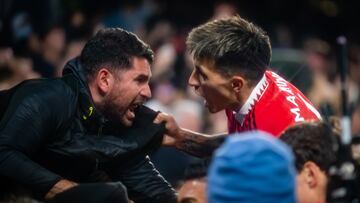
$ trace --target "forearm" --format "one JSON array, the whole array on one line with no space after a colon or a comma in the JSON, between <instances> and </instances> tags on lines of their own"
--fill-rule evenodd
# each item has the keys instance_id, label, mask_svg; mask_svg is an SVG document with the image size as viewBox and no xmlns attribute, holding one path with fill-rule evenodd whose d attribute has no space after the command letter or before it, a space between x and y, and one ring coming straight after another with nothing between
<instances>
[{"instance_id":1,"label":"forearm","mask_svg":"<svg viewBox=\"0 0 360 203\"><path fill-rule=\"evenodd\" d=\"M176 142L175 147L180 150L195 156L202 157L206 157L211 156L215 149L217 149L223 142L226 136L226 133L215 135L209 135L195 132L185 129L180 129L179 135L180 139Z\"/></svg>"},{"instance_id":2,"label":"forearm","mask_svg":"<svg viewBox=\"0 0 360 203\"><path fill-rule=\"evenodd\" d=\"M69 189L78 185L77 183L64 179L62 179L56 183L47 193L45 196L45 199L48 200L49 200L53 198L58 194L63 192Z\"/></svg>"},{"instance_id":3,"label":"forearm","mask_svg":"<svg viewBox=\"0 0 360 203\"><path fill-rule=\"evenodd\" d=\"M15 150L5 147L0 147L0 174L9 178L16 182L21 184L27 186L33 190L38 198L44 198L45 194L49 191L52 186L61 179L61 177L47 170L36 163L23 154Z\"/></svg>"}]
</instances>

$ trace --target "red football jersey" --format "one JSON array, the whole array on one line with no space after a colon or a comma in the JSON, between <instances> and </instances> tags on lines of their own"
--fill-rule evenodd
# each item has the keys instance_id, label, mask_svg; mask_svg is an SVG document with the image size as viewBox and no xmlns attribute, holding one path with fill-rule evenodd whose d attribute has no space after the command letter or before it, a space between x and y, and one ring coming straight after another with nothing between
<instances>
[{"instance_id":1,"label":"red football jersey","mask_svg":"<svg viewBox=\"0 0 360 203\"><path fill-rule=\"evenodd\" d=\"M296 123L304 121L322 119L319 113L311 103L297 88L275 73L270 71L266 71L263 77L254 89L245 103L238 112L230 111L232 110L225 110L228 118L228 127L229 133L240 132L258 129L270 133L277 137L288 127Z\"/></svg>"}]
</instances>

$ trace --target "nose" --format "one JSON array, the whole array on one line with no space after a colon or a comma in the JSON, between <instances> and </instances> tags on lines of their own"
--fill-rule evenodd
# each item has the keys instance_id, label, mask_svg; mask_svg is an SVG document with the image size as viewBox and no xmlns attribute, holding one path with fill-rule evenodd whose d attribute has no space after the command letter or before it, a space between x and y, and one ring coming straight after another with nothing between
<instances>
[{"instance_id":1,"label":"nose","mask_svg":"<svg viewBox=\"0 0 360 203\"><path fill-rule=\"evenodd\" d=\"M152 96L150 87L148 84L146 85L142 88L141 93L140 91L141 96L145 97L146 99L150 99Z\"/></svg>"},{"instance_id":2,"label":"nose","mask_svg":"<svg viewBox=\"0 0 360 203\"><path fill-rule=\"evenodd\" d=\"M195 88L195 89L199 89L198 88L200 85L198 80L196 76L195 75L195 71L192 71L191 75L190 76L188 81L188 85Z\"/></svg>"}]
</instances>

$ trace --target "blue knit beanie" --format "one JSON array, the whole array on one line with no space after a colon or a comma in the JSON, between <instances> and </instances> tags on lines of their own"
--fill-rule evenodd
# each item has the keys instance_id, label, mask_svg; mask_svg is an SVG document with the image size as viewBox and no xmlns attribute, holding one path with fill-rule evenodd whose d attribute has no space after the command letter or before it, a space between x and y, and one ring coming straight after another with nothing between
<instances>
[{"instance_id":1,"label":"blue knit beanie","mask_svg":"<svg viewBox=\"0 0 360 203\"><path fill-rule=\"evenodd\" d=\"M254 131L241 134L236 134L228 137L226 141L216 152L209 170L208 185L208 198L210 203L295 203L296 199L295 182L296 174L293 161L293 156L291 150L283 143L279 140L266 133L258 131Z\"/></svg>"}]
</instances>

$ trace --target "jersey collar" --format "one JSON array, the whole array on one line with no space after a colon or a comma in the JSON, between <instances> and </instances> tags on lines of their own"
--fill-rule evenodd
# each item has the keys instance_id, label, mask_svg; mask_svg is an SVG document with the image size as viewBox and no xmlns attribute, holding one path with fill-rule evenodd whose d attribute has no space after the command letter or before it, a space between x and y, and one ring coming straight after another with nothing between
<instances>
[{"instance_id":1,"label":"jersey collar","mask_svg":"<svg viewBox=\"0 0 360 203\"><path fill-rule=\"evenodd\" d=\"M262 78L255 87L252 91L250 95L244 104L240 109L238 112L232 112L235 114L235 118L238 122L242 124L245 117L253 107L257 101L259 101L266 89L267 89L269 82L267 81L265 73L264 74Z\"/></svg>"}]
</instances>

